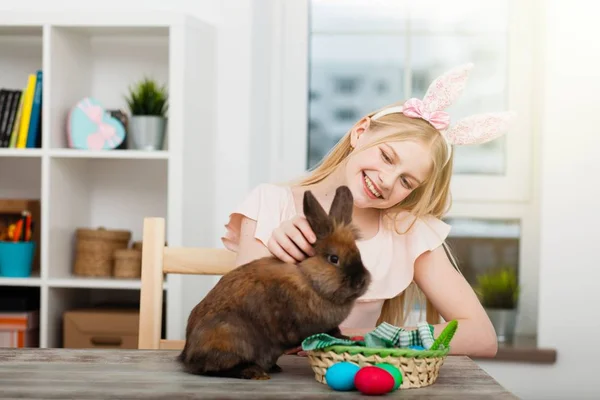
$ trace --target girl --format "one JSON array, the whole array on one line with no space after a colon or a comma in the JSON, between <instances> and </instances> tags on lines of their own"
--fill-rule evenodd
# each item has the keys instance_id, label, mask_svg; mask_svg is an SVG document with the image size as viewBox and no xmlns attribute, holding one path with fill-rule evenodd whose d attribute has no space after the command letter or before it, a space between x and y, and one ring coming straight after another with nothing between
<instances>
[{"instance_id":1,"label":"girl","mask_svg":"<svg viewBox=\"0 0 600 400\"><path fill-rule=\"evenodd\" d=\"M303 192L310 189L326 210L330 207L336 187L347 184L354 197L353 221L363 236L357 241L365 266L372 272L373 281L367 293L358 300L351 314L339 328L348 336L366 334L383 321L401 327L407 322L403 311L413 309L411 304L405 304L405 294L416 284L446 321L457 319L460 325L453 340L452 353L483 357L493 357L497 350L496 334L490 321L471 287L446 256L444 241L449 232L449 226L440 220L450 206L449 188L452 172L453 154L451 145L481 143L497 138L502 132L510 115L505 113L471 116L450 127L449 115L444 110L460 95L472 64L467 64L447 72L432 83L423 100L411 99L402 104L390 106L361 118L344 136L315 170L298 182L288 185L263 184L256 187L235 212L231 214L223 242L227 248L237 252L237 265L243 264L260 257L273 255L287 262L296 263L313 254L312 245L316 237L301 212ZM447 323L434 324L434 336L438 336Z\"/></svg>"}]
</instances>

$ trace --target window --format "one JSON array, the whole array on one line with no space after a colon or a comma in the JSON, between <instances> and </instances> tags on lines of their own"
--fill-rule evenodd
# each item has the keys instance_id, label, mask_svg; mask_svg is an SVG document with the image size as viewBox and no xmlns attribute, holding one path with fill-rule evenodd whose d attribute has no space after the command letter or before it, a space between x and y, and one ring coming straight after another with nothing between
<instances>
[{"instance_id":1,"label":"window","mask_svg":"<svg viewBox=\"0 0 600 400\"><path fill-rule=\"evenodd\" d=\"M463 218L449 218L445 221L452 226L452 231L447 240L453 256L456 260L460 271L471 285L476 285L478 276L498 268L507 267L515 270L518 277L520 254L519 253L521 233L520 221L516 219Z\"/></svg>"},{"instance_id":2,"label":"window","mask_svg":"<svg viewBox=\"0 0 600 400\"><path fill-rule=\"evenodd\" d=\"M435 2L412 2L409 7L406 2L394 0L374 3L368 0L347 2L336 0L311 0L310 5L310 47L309 51L310 91L324 93L318 104L319 108L336 108L337 122L327 124L317 132L309 130L309 168L319 160L311 151L324 154L329 146L337 140L363 115L379 107L411 97L423 97L430 82L441 73L454 66L471 60L477 65L463 96L450 110L454 120L472 113L507 109L507 0L487 2L484 7L473 1ZM455 174L492 174L501 175L505 173L505 138L492 143L456 149ZM350 103L357 108L358 116L339 109L340 102ZM333 83L334 90L326 90ZM404 88L404 81L411 82Z\"/></svg>"},{"instance_id":3,"label":"window","mask_svg":"<svg viewBox=\"0 0 600 400\"><path fill-rule=\"evenodd\" d=\"M342 121L355 121L358 115L358 113L354 110L350 108L340 108L336 110L335 109L334 113L337 120Z\"/></svg>"},{"instance_id":4,"label":"window","mask_svg":"<svg viewBox=\"0 0 600 400\"><path fill-rule=\"evenodd\" d=\"M528 35L514 28L527 11L517 7L518 2L503 0L481 2L474 0L458 0L450 2L437 0L413 2L398 0L383 0L375 2L368 0L305 0L308 11L306 32L308 37L307 56L307 93L320 92L319 99L307 98L307 119L320 122L318 130L307 128L307 168L312 168L358 119L378 108L413 97L422 98L432 80L452 67L468 62L476 64L467 86L458 102L448 109L454 123L463 117L477 113L500 111L509 109L517 111L521 118L506 136L486 144L456 147L454 168L455 180L453 191L457 200L526 200L529 195L529 174L522 171L531 171L530 158L529 93L530 89ZM480 190L482 184L490 185L490 190ZM351 115L349 108L357 114Z\"/></svg>"},{"instance_id":5,"label":"window","mask_svg":"<svg viewBox=\"0 0 600 400\"><path fill-rule=\"evenodd\" d=\"M283 181L294 178L316 165L357 120L376 109L413 97L422 97L433 78L450 68L466 62L473 62L475 66L463 95L449 110L453 121L470 114L511 109L520 116L505 137L487 144L455 148L455 163L452 190L453 205L447 218L454 228L448 240L468 281L473 284L477 275L498 264L514 264L524 287L522 309L525 316L520 327L524 332L534 332L537 312L537 282L539 229L537 225L533 161L535 156L532 116L535 112L533 68L539 46L534 42L534 29L539 22L535 7L529 3L516 0L455 0L451 2L440 0L297 0L281 3L281 20L274 34L276 38L274 85L281 88L273 102L274 134L273 148L277 149L272 161L272 180ZM501 232L507 235L499 237L493 232Z\"/></svg>"},{"instance_id":6,"label":"window","mask_svg":"<svg viewBox=\"0 0 600 400\"><path fill-rule=\"evenodd\" d=\"M341 77L335 79L335 85L337 93L344 94L351 94L355 93L358 87L359 81L358 83L359 78L347 78Z\"/></svg>"}]
</instances>

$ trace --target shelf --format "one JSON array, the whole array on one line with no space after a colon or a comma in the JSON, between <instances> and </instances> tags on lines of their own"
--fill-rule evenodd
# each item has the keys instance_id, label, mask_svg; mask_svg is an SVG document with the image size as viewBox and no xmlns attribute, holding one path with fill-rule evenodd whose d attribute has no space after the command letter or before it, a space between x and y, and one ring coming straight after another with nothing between
<instances>
[{"instance_id":1,"label":"shelf","mask_svg":"<svg viewBox=\"0 0 600 400\"><path fill-rule=\"evenodd\" d=\"M58 278L51 279L47 282L49 287L58 288L74 288L107 289L141 289L141 281L138 279L104 278L82 277L71 277L62 279ZM167 289L167 283L165 282L162 288Z\"/></svg>"},{"instance_id":2,"label":"shelf","mask_svg":"<svg viewBox=\"0 0 600 400\"><path fill-rule=\"evenodd\" d=\"M147 159L149 160L154 159L167 160L169 156L168 151L161 150L157 151L127 150L102 150L98 151L74 149L52 149L50 152L50 156L54 158L80 158L103 159Z\"/></svg>"},{"instance_id":3,"label":"shelf","mask_svg":"<svg viewBox=\"0 0 600 400\"><path fill-rule=\"evenodd\" d=\"M41 233L40 206L38 202L41 198L41 158L0 158L0 200L11 209L10 214L18 214L26 208L35 207L30 209L34 219L34 235L33 239L38 241L35 252L32 269L39 276L41 265L40 253L41 251L40 244ZM0 227L3 227L15 219L1 217ZM11 202L16 199L18 203ZM8 204L5 200L9 200Z\"/></svg>"},{"instance_id":4,"label":"shelf","mask_svg":"<svg viewBox=\"0 0 600 400\"><path fill-rule=\"evenodd\" d=\"M43 28L41 24L37 25L21 24L23 25L15 24L9 25L0 25L0 39L6 39L10 38L20 40L28 38L33 38L41 41L42 37L43 33Z\"/></svg>"},{"instance_id":5,"label":"shelf","mask_svg":"<svg viewBox=\"0 0 600 400\"><path fill-rule=\"evenodd\" d=\"M15 149L17 148L0 148L0 158L4 157L17 158L37 158L42 156L44 152L40 149L36 148Z\"/></svg>"},{"instance_id":6,"label":"shelf","mask_svg":"<svg viewBox=\"0 0 600 400\"><path fill-rule=\"evenodd\" d=\"M49 100L52 106L49 123L50 137L50 149L68 149L68 116L72 108L87 96L98 101L106 111L121 110L129 114L125 100L129 87L145 77L153 78L161 85L169 82L169 30L164 28L126 27L115 29L108 27L76 27L54 26L49 30L49 42L53 50L49 62ZM65 62L65 60L77 60L77 62Z\"/></svg>"},{"instance_id":7,"label":"shelf","mask_svg":"<svg viewBox=\"0 0 600 400\"><path fill-rule=\"evenodd\" d=\"M215 203L213 175L216 159L214 152L217 134L218 97L217 28L213 24L183 14L142 10L138 12L23 12L3 11L0 17L0 88L24 89L29 74L43 70L41 148L28 149L0 148L0 199L39 199L39 261L31 278L0 278L0 290L34 290L40 301L40 347L56 347L61 345L63 311L81 307L91 307L109 302L139 303L140 279L92 278L73 276L77 228L125 229L132 232L131 241L141 241L144 217L162 217L166 219L166 240L174 246L191 245L205 246L213 244ZM87 97L98 99L106 111L119 110L131 117L125 99L130 86L148 76L167 86L169 94L169 113L164 150L148 151L129 149L122 145L120 149L95 151L70 148L68 133L68 115L77 103ZM169 281L165 297L165 339L180 337L187 318L183 304L184 291L193 291L194 285L177 278ZM207 171L204 185L197 185L199 171Z\"/></svg>"},{"instance_id":8,"label":"shelf","mask_svg":"<svg viewBox=\"0 0 600 400\"><path fill-rule=\"evenodd\" d=\"M46 326L44 326L46 334L47 342L45 347L53 348L62 346L63 322L63 315L65 311L83 308L107 307L107 308L128 306L134 308L139 308L140 290L134 288L131 290L124 290L120 288L97 288L75 287L70 286L68 287L48 287L48 302L53 305L48 309Z\"/></svg>"},{"instance_id":9,"label":"shelf","mask_svg":"<svg viewBox=\"0 0 600 400\"><path fill-rule=\"evenodd\" d=\"M11 198L24 199L40 199L41 193L41 158L15 158L11 157L9 158L0 158L0 199L7 199Z\"/></svg>"},{"instance_id":10,"label":"shelf","mask_svg":"<svg viewBox=\"0 0 600 400\"><path fill-rule=\"evenodd\" d=\"M27 83L28 75L42 68L43 58L43 31L42 26L10 26L6 27L0 27L0 53L3 55L0 59L0 88L20 90L24 89Z\"/></svg>"},{"instance_id":11,"label":"shelf","mask_svg":"<svg viewBox=\"0 0 600 400\"><path fill-rule=\"evenodd\" d=\"M43 30L42 26L12 26L8 27L0 27L0 52L3 56L0 59L0 89L4 90L24 92L28 82L29 75L34 74L43 67ZM4 143L5 135L2 131L0 142L2 152L0 156L38 156L41 154L36 152L28 153L18 153L10 151L6 151L9 146L8 142ZM11 103L3 104L2 115L10 115L5 111L10 107L15 110L17 106L12 103L13 95L11 94L10 99ZM6 122L3 122L0 128L3 132ZM15 120L11 118L11 124L10 133L12 133L12 122Z\"/></svg>"},{"instance_id":12,"label":"shelf","mask_svg":"<svg viewBox=\"0 0 600 400\"><path fill-rule=\"evenodd\" d=\"M41 29L42 25L50 23L56 26L67 26L84 31L93 31L97 29L105 32L127 30L135 28L136 32L155 31L178 25L207 26L204 22L199 21L183 13L163 10L152 10L144 9L137 11L119 10L119 12L98 10L86 11L73 10L67 13L59 11L49 11L45 10L37 12L29 10L25 12L21 11L3 11L0 15L0 32L4 30L8 32L27 32L37 29Z\"/></svg>"},{"instance_id":13,"label":"shelf","mask_svg":"<svg viewBox=\"0 0 600 400\"><path fill-rule=\"evenodd\" d=\"M41 286L42 281L37 272L36 274L26 278L20 278L4 277L0 276L0 287L4 286L27 287L32 287Z\"/></svg>"},{"instance_id":14,"label":"shelf","mask_svg":"<svg viewBox=\"0 0 600 400\"><path fill-rule=\"evenodd\" d=\"M69 158L50 159L50 206L53 210L49 224L49 232L52 242L49 250L50 268L49 278L62 278L71 276L74 259L75 234L78 228L93 228L103 227L110 230L121 229L132 231L132 241L142 240L143 221L146 216L166 217L167 199L167 163L163 160L144 160Z\"/></svg>"},{"instance_id":15,"label":"shelf","mask_svg":"<svg viewBox=\"0 0 600 400\"><path fill-rule=\"evenodd\" d=\"M155 159L162 160L169 160L169 152L165 150L150 151L125 149L123 150L102 150L98 151L78 149L52 149L47 151L37 148L24 149L8 148L0 148L0 158L41 158L44 154L48 154L51 158L79 158L102 159L144 159L151 160Z\"/></svg>"}]
</instances>

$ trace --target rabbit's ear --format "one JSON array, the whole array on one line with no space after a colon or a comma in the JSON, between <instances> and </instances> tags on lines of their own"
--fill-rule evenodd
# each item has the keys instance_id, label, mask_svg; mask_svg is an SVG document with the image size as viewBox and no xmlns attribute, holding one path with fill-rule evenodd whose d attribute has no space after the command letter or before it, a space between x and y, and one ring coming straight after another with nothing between
<instances>
[{"instance_id":1,"label":"rabbit's ear","mask_svg":"<svg viewBox=\"0 0 600 400\"><path fill-rule=\"evenodd\" d=\"M329 214L330 218L340 224L350 224L352 220L353 202L353 198L352 194L350 190L347 186L341 186L337 188L336 192Z\"/></svg>"},{"instance_id":2,"label":"rabbit's ear","mask_svg":"<svg viewBox=\"0 0 600 400\"><path fill-rule=\"evenodd\" d=\"M321 205L314 196L311 191L304 191L303 204L303 208L304 214L308 221L317 238L321 238L331 233L332 227L327 214Z\"/></svg>"}]
</instances>

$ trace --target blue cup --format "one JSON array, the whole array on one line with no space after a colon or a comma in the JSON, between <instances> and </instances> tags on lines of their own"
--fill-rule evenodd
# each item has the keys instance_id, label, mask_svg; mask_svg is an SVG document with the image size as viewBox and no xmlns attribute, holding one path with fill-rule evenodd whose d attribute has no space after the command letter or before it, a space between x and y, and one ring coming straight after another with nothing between
<instances>
[{"instance_id":1,"label":"blue cup","mask_svg":"<svg viewBox=\"0 0 600 400\"><path fill-rule=\"evenodd\" d=\"M5 277L29 277L31 274L35 248L35 242L31 241L27 242L14 242L0 241L0 276Z\"/></svg>"}]
</instances>

